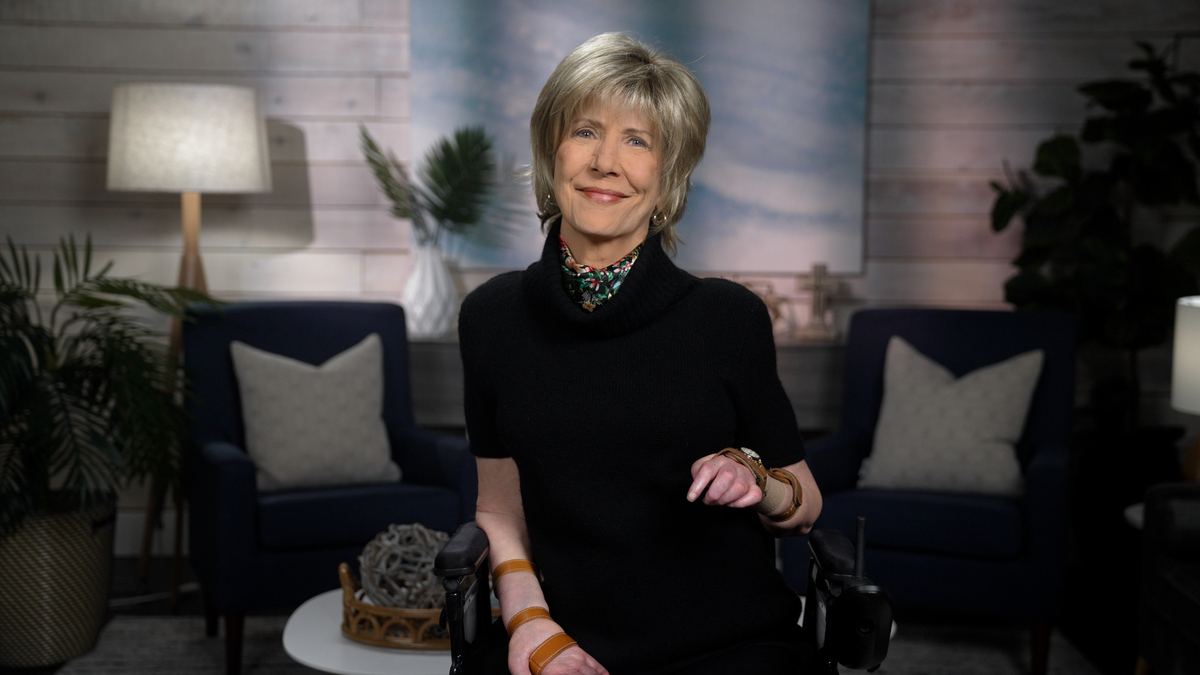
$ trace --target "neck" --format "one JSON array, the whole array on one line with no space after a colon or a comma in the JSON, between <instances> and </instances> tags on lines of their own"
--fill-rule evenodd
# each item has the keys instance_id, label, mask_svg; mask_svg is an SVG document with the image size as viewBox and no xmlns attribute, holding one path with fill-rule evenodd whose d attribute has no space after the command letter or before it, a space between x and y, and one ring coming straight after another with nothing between
<instances>
[{"instance_id":1,"label":"neck","mask_svg":"<svg viewBox=\"0 0 1200 675\"><path fill-rule=\"evenodd\" d=\"M628 234L615 237L593 237L579 232L570 227L561 227L561 234L576 262L597 269L605 268L622 259L647 238L648 227Z\"/></svg>"}]
</instances>

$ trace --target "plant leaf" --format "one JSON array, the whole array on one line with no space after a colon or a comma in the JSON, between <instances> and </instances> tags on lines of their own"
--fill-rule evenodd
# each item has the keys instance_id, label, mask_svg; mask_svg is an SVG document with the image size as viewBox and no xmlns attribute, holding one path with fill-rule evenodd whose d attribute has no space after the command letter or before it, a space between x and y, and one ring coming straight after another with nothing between
<instances>
[{"instance_id":1,"label":"plant leaf","mask_svg":"<svg viewBox=\"0 0 1200 675\"><path fill-rule=\"evenodd\" d=\"M431 216L451 229L467 227L480 221L486 200L493 186L495 162L491 152L492 142L481 125L456 129L453 141L443 138L430 149L421 168L421 180L429 194L428 208Z\"/></svg>"},{"instance_id":2,"label":"plant leaf","mask_svg":"<svg viewBox=\"0 0 1200 675\"><path fill-rule=\"evenodd\" d=\"M1041 176L1061 178L1069 182L1075 182L1079 180L1082 170L1082 153L1078 142L1074 137L1063 134L1059 134L1043 142L1038 146L1033 167L1034 172Z\"/></svg>"},{"instance_id":3,"label":"plant leaf","mask_svg":"<svg viewBox=\"0 0 1200 675\"><path fill-rule=\"evenodd\" d=\"M1022 212L1031 200L1031 194L1020 188L1009 190L993 180L989 185L997 194L991 210L990 222L993 232L1000 232L1004 230L1015 216Z\"/></svg>"}]
</instances>

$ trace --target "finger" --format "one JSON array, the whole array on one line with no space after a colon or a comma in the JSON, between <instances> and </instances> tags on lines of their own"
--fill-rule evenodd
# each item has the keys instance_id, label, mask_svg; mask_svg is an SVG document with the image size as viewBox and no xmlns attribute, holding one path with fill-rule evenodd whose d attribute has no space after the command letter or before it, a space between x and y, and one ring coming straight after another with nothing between
<instances>
[{"instance_id":1,"label":"finger","mask_svg":"<svg viewBox=\"0 0 1200 675\"><path fill-rule=\"evenodd\" d=\"M715 502L718 505L727 506L731 506L746 499L751 490L757 489L754 483L746 478L743 472L733 469L735 474L731 483Z\"/></svg>"},{"instance_id":2,"label":"finger","mask_svg":"<svg viewBox=\"0 0 1200 675\"><path fill-rule=\"evenodd\" d=\"M745 508L754 506L758 504L762 501L762 491L755 485L751 485L744 496L727 505L733 508Z\"/></svg>"},{"instance_id":3,"label":"finger","mask_svg":"<svg viewBox=\"0 0 1200 675\"><path fill-rule=\"evenodd\" d=\"M701 465L698 469L694 469L694 479L688 491L687 498L689 502L693 502L702 495L716 473L716 468L712 463L706 462Z\"/></svg>"},{"instance_id":4,"label":"finger","mask_svg":"<svg viewBox=\"0 0 1200 675\"><path fill-rule=\"evenodd\" d=\"M698 471L703 465L716 456L715 454L708 454L696 460L691 467L691 475L695 477Z\"/></svg>"},{"instance_id":5,"label":"finger","mask_svg":"<svg viewBox=\"0 0 1200 675\"><path fill-rule=\"evenodd\" d=\"M719 505L743 495L737 489L737 474L734 468L727 466L722 466L717 472L709 487L704 499L705 503L712 505Z\"/></svg>"}]
</instances>

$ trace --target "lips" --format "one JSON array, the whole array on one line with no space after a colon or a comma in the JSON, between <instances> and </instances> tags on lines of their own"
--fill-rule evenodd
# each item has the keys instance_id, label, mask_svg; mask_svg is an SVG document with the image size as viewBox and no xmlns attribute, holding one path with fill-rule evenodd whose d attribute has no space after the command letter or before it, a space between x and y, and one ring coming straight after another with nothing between
<instances>
[{"instance_id":1,"label":"lips","mask_svg":"<svg viewBox=\"0 0 1200 675\"><path fill-rule=\"evenodd\" d=\"M627 197L627 195L617 191L589 187L579 189L586 197L593 201L601 203L615 203Z\"/></svg>"}]
</instances>

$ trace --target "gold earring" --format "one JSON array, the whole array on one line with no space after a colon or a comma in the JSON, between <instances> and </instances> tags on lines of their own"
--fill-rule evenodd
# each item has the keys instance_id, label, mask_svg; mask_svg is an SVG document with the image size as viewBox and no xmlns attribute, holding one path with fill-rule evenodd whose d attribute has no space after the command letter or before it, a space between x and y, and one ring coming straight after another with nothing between
<instances>
[{"instance_id":1,"label":"gold earring","mask_svg":"<svg viewBox=\"0 0 1200 675\"><path fill-rule=\"evenodd\" d=\"M653 215L651 219L655 226L661 226L665 222L666 218L666 214L660 211L656 211Z\"/></svg>"}]
</instances>

